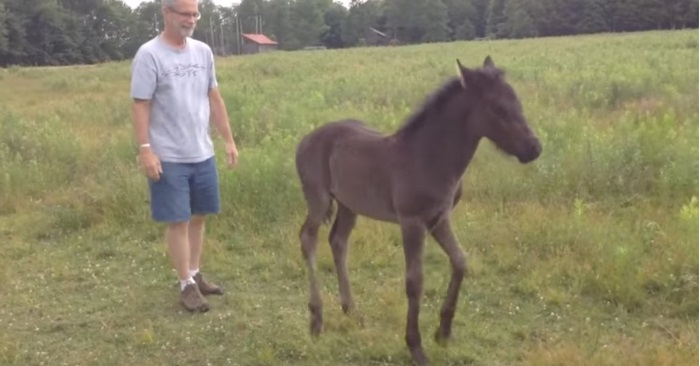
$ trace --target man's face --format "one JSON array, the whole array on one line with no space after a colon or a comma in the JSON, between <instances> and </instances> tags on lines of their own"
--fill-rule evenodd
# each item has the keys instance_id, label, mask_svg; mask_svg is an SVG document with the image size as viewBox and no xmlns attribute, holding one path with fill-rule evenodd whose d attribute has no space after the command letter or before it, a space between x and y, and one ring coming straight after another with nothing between
<instances>
[{"instance_id":1,"label":"man's face","mask_svg":"<svg viewBox=\"0 0 700 366\"><path fill-rule=\"evenodd\" d=\"M198 10L198 0L179 0L173 6L164 8L164 15L167 26L174 30L183 37L191 37L194 31L196 24L196 22L201 16Z\"/></svg>"}]
</instances>

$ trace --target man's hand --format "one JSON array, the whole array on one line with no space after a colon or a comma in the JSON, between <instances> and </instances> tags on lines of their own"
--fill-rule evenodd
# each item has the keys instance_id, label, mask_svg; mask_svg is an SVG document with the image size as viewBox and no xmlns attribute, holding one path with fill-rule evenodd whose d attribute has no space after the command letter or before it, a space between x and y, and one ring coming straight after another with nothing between
<instances>
[{"instance_id":1,"label":"man's hand","mask_svg":"<svg viewBox=\"0 0 700 366\"><path fill-rule=\"evenodd\" d=\"M156 155L152 151L149 147L145 147L140 149L138 158L139 164L142 170L147 177L153 181L159 181L160 177L162 173L162 167L160 161Z\"/></svg>"},{"instance_id":2,"label":"man's hand","mask_svg":"<svg viewBox=\"0 0 700 366\"><path fill-rule=\"evenodd\" d=\"M225 149L226 153L227 164L229 168L234 168L237 164L238 156L238 152L235 143L231 142L227 142L226 145Z\"/></svg>"}]
</instances>

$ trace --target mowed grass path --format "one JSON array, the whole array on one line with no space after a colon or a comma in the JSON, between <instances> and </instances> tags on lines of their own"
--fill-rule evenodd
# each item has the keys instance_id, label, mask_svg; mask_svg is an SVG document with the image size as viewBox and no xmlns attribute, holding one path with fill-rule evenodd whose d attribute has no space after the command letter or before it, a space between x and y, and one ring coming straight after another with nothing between
<instances>
[{"instance_id":1,"label":"mowed grass path","mask_svg":"<svg viewBox=\"0 0 700 366\"><path fill-rule=\"evenodd\" d=\"M145 181L136 168L130 123L129 63L49 69L15 68L0 71L0 262L0 365L405 365L411 362L403 340L406 305L403 278L403 257L398 227L361 218L350 239L349 270L358 312L346 317L340 309L332 257L326 241L328 226L321 229L318 261L325 308L325 332L315 341L308 336L307 281L297 236L305 211L293 166L293 151L299 138L314 127L334 119L355 117L382 131L390 132L436 87L453 74L455 57L468 66L478 66L487 54L503 67L522 100L527 117L543 142L544 152L536 163L524 167L483 141L465 177L464 200L452 215L456 234L467 253L470 270L459 300L451 342L443 348L432 341L450 272L447 258L431 239L426 244L421 328L428 357L436 365L696 365L698 355L698 31L676 31L509 41L448 43L407 47L268 54L218 60L218 76L241 152L239 169L227 171L220 160L223 212L209 223L203 270L226 290L226 296L211 298L212 311L192 316L179 307L174 274L165 253L161 227L149 222Z\"/></svg>"}]
</instances>

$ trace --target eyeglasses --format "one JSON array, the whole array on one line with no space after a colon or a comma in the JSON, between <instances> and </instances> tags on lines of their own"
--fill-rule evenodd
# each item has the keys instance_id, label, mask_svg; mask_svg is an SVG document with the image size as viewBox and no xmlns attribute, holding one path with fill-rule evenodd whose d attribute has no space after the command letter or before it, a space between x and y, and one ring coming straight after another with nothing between
<instances>
[{"instance_id":1,"label":"eyeglasses","mask_svg":"<svg viewBox=\"0 0 700 366\"><path fill-rule=\"evenodd\" d=\"M192 17L196 20L199 20L201 17L201 13L197 12L189 13L191 12L181 12L174 9L170 7L168 7L169 10L183 17L189 18Z\"/></svg>"}]
</instances>

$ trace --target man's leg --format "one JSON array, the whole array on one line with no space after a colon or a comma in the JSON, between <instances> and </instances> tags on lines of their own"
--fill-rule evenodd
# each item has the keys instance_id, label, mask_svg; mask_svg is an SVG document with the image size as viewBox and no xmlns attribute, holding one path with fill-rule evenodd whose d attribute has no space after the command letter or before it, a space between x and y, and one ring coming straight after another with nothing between
<instances>
[{"instance_id":1,"label":"man's leg","mask_svg":"<svg viewBox=\"0 0 700 366\"><path fill-rule=\"evenodd\" d=\"M169 257L172 265L176 271L180 286L180 301L187 310L194 311L209 311L209 306L199 290L195 281L189 273L190 250L189 235L190 207L190 191L188 177L190 173L186 165L162 162L163 172L158 182L149 181L151 197L151 213L154 221L167 223L165 235Z\"/></svg>"},{"instance_id":2,"label":"man's leg","mask_svg":"<svg viewBox=\"0 0 700 366\"><path fill-rule=\"evenodd\" d=\"M188 263L190 271L195 271L195 273L191 273L191 275L195 275L198 270L200 265L200 261L204 238L205 225L204 216L200 215L193 215L189 223L189 250L189 261Z\"/></svg>"},{"instance_id":3,"label":"man's leg","mask_svg":"<svg viewBox=\"0 0 700 366\"><path fill-rule=\"evenodd\" d=\"M189 267L190 272L199 287L199 289L203 295L215 294L220 295L224 292L216 285L205 280L199 271L200 267L200 262L204 245L205 223L204 216L208 214L216 214L220 212L218 177L214 158L211 158L196 165L191 187L192 191L192 217L189 227L190 252Z\"/></svg>"},{"instance_id":4,"label":"man's leg","mask_svg":"<svg viewBox=\"0 0 700 366\"><path fill-rule=\"evenodd\" d=\"M167 225L165 237L168 249L168 254L172 264L177 273L178 278L182 284L180 289L184 289L184 284L191 280L188 269L190 257L190 247L188 241L188 228L189 226L187 222L181 222L179 223L172 223Z\"/></svg>"},{"instance_id":5,"label":"man's leg","mask_svg":"<svg viewBox=\"0 0 700 366\"><path fill-rule=\"evenodd\" d=\"M201 254L203 250L204 240L205 224L204 215L193 215L189 225L189 274L196 282L200 291L203 295L215 294L220 295L224 292L216 285L205 280L199 271Z\"/></svg>"}]
</instances>

